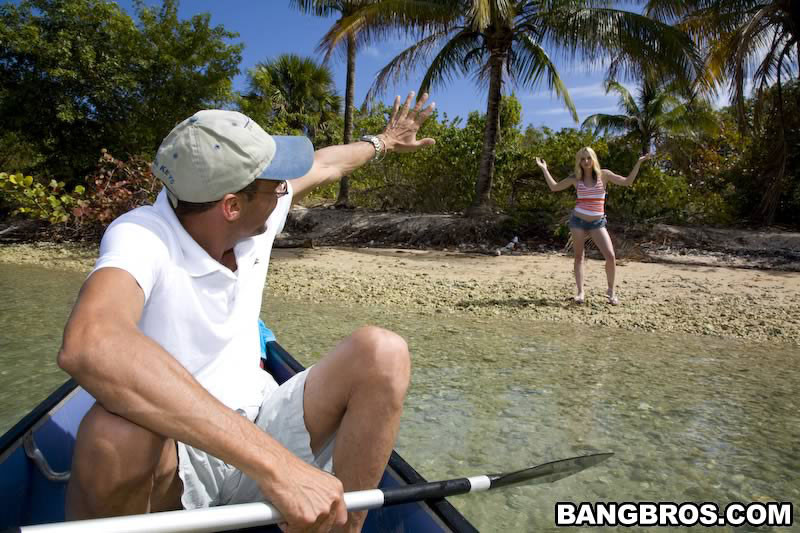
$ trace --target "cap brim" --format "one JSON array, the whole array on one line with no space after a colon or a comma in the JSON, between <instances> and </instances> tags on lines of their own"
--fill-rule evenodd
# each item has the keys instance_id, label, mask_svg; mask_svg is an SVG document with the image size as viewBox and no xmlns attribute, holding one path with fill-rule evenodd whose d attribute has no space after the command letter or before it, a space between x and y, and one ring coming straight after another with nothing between
<instances>
[{"instance_id":1,"label":"cap brim","mask_svg":"<svg viewBox=\"0 0 800 533\"><path fill-rule=\"evenodd\" d=\"M289 180L298 178L307 174L311 168L314 158L314 148L309 138L304 136L272 136L276 146L275 156L271 162L257 178L271 180Z\"/></svg>"}]
</instances>

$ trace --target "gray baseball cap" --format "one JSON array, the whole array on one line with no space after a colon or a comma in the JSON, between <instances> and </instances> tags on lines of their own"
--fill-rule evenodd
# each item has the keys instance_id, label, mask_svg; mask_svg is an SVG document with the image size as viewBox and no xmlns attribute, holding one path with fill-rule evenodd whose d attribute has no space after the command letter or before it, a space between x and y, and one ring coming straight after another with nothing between
<instances>
[{"instance_id":1,"label":"gray baseball cap","mask_svg":"<svg viewBox=\"0 0 800 533\"><path fill-rule=\"evenodd\" d=\"M254 121L242 113L225 110L202 110L177 125L161 143L152 165L153 173L164 183L173 206L177 205L177 200L196 203L209 202L219 200L226 194L239 191L257 179L278 180L290 180L304 176L311 168L314 157L313 145L306 136L270 136Z\"/></svg>"}]
</instances>

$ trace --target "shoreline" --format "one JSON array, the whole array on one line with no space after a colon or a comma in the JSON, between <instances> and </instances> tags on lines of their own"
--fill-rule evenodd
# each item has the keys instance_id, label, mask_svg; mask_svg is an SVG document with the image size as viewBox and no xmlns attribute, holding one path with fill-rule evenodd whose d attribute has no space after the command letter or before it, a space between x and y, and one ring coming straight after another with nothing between
<instances>
[{"instance_id":1,"label":"shoreline","mask_svg":"<svg viewBox=\"0 0 800 533\"><path fill-rule=\"evenodd\" d=\"M574 293L573 258L557 251L496 256L436 250L325 247L321 248L274 248L267 285L267 297L349 305L386 306L412 312L503 318L569 322L578 328L602 326L633 331L709 335L761 342L800 344L800 273L794 272L647 262L619 261L617 269L617 285L621 306L607 305L605 274L602 260L586 258L586 304L577 306L570 300ZM58 270L90 271L97 254L97 245L39 243L0 245L0 264L35 265Z\"/></svg>"}]
</instances>

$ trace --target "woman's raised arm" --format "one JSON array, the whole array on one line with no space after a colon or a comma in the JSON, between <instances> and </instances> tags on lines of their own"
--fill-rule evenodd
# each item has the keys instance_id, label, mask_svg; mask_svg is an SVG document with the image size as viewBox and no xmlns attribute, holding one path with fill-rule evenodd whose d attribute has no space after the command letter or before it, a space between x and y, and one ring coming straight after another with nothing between
<instances>
[{"instance_id":1,"label":"woman's raised arm","mask_svg":"<svg viewBox=\"0 0 800 533\"><path fill-rule=\"evenodd\" d=\"M535 160L537 165L539 166L543 173L546 181L551 191L555 192L564 190L575 184L575 177L569 177L557 182L553 178L550 174L545 161L537 157Z\"/></svg>"},{"instance_id":2,"label":"woman's raised arm","mask_svg":"<svg viewBox=\"0 0 800 533\"><path fill-rule=\"evenodd\" d=\"M627 177L620 176L607 169L603 169L603 174L610 182L623 186L631 186L636 178L640 169L640 167L643 162L652 158L652 154L645 154L638 159L631 172Z\"/></svg>"}]
</instances>

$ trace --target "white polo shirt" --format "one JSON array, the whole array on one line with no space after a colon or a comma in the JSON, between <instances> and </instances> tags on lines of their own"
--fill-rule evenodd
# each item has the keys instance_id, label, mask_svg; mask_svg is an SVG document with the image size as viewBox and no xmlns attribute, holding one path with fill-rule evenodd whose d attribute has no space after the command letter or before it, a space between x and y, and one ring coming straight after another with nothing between
<instances>
[{"instance_id":1,"label":"white polo shirt","mask_svg":"<svg viewBox=\"0 0 800 533\"><path fill-rule=\"evenodd\" d=\"M234 248L238 271L233 272L212 258L193 239L181 225L162 190L153 206L139 207L119 217L107 229L101 241L100 254L93 272L106 267L121 268L132 275L144 293L145 301L142 315L138 325L143 333L154 340L177 359L210 393L232 409L243 409L253 420L268 388L277 388L277 383L258 366L261 351L258 322L273 240L283 227L290 208L292 195L290 186L289 194L279 198L277 207L268 219L266 233L239 242Z\"/></svg>"}]
</instances>

